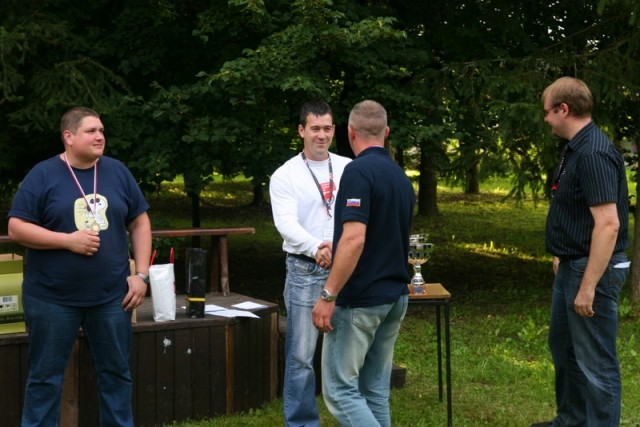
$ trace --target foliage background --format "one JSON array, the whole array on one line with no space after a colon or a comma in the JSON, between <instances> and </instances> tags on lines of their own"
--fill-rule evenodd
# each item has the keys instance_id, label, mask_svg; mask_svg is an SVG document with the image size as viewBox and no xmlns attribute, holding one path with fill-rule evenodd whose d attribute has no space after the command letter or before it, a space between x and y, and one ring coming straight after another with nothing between
<instances>
[{"instance_id":1,"label":"foliage background","mask_svg":"<svg viewBox=\"0 0 640 427\"><path fill-rule=\"evenodd\" d=\"M102 113L109 135L109 153L127 162L147 190L182 174L187 193L192 199L192 223L198 225L201 192L215 171L228 178L241 174L252 180L254 205L264 202L264 186L271 172L300 146L295 129L300 104L311 97L325 98L333 106L338 126L338 152L351 154L343 130L350 106L365 98L375 98L388 108L392 131L390 142L400 163L419 169L419 212L423 215L437 215L437 179L460 185L468 193L478 193L481 177L512 176L512 194L520 198L545 196L549 172L555 166L558 147L541 120L539 94L546 85L561 75L572 75L588 81L597 102L595 117L617 143L635 144L638 134L640 82L638 2L630 0L602 0L537 2L502 0L434 1L406 0L212 0L97 0L81 4L73 0L4 0L0 8L0 196L7 199L32 164L59 151L57 128L63 110L82 103Z\"/></svg>"}]
</instances>

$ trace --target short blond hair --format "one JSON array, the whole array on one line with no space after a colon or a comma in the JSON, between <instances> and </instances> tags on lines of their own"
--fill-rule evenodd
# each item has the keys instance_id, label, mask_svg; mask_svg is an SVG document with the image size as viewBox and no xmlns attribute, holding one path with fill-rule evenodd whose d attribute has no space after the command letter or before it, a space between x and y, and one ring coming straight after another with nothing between
<instances>
[{"instance_id":1,"label":"short blond hair","mask_svg":"<svg viewBox=\"0 0 640 427\"><path fill-rule=\"evenodd\" d=\"M576 117L587 117L591 116L593 108L593 99L592 94L585 82L579 79L570 77L561 77L554 82L545 89L542 94L541 99L543 103L548 100L554 108L565 102L569 107L569 114Z\"/></svg>"},{"instance_id":2,"label":"short blond hair","mask_svg":"<svg viewBox=\"0 0 640 427\"><path fill-rule=\"evenodd\" d=\"M382 105L375 101L369 100L365 100L355 105L352 109L349 116L349 125L359 133L361 137L366 139L375 138L380 138L384 139L387 126L387 113Z\"/></svg>"}]
</instances>

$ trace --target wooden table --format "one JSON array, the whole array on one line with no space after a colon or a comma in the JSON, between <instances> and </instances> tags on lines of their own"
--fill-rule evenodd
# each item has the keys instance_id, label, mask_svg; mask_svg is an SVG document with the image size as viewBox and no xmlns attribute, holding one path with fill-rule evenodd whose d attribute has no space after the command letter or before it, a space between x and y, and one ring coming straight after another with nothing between
<instances>
[{"instance_id":1,"label":"wooden table","mask_svg":"<svg viewBox=\"0 0 640 427\"><path fill-rule=\"evenodd\" d=\"M130 361L133 384L132 404L137 427L164 425L249 411L277 398L278 374L278 305L238 294L231 293L227 296L207 295L205 302L230 308L238 302L252 301L265 306L252 310L259 318L229 318L207 315L203 318L195 319L188 318L184 309L185 295L177 295L176 321L153 322L152 298L146 298L142 306L137 309L137 323L133 325L133 337ZM60 425L85 427L98 426L98 400L95 370L86 340L80 331L67 368L62 400ZM2 425L19 425L27 370L28 335L24 333L0 335L0 406L2 410Z\"/></svg>"},{"instance_id":2,"label":"wooden table","mask_svg":"<svg viewBox=\"0 0 640 427\"><path fill-rule=\"evenodd\" d=\"M441 329L441 307L444 307L445 339L445 354L446 376L447 402L447 414L448 426L452 427L452 403L451 380L451 355L450 332L450 302L451 294L439 283L427 283L423 285L424 293L420 294L410 294L409 299L409 305L435 306L436 310L437 355L439 390L439 399L442 403L443 397L442 346L441 342L442 338Z\"/></svg>"},{"instance_id":3,"label":"wooden table","mask_svg":"<svg viewBox=\"0 0 640 427\"><path fill-rule=\"evenodd\" d=\"M174 229L162 229L152 230L152 237L159 238L192 237L211 236L211 267L209 292L218 292L225 296L229 295L230 290L229 281L228 256L227 240L229 235L255 234L255 229L252 227L232 227L230 228L196 228ZM5 235L0 235L0 244L13 242Z\"/></svg>"}]
</instances>

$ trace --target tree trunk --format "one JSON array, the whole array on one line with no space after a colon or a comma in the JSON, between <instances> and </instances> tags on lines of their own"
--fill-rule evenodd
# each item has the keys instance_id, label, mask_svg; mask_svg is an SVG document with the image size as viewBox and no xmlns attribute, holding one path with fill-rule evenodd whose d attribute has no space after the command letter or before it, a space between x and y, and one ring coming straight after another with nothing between
<instances>
[{"instance_id":1,"label":"tree trunk","mask_svg":"<svg viewBox=\"0 0 640 427\"><path fill-rule=\"evenodd\" d=\"M334 136L335 140L335 144L336 154L344 156L353 159L355 155L352 150L348 138L348 132L346 124L336 124L336 128Z\"/></svg>"},{"instance_id":2,"label":"tree trunk","mask_svg":"<svg viewBox=\"0 0 640 427\"><path fill-rule=\"evenodd\" d=\"M192 227L197 228L201 226L201 221L200 198L200 194L192 193L188 195L191 197L192 211ZM193 236L192 239L192 247L200 247L201 241L199 236Z\"/></svg>"},{"instance_id":3,"label":"tree trunk","mask_svg":"<svg viewBox=\"0 0 640 427\"><path fill-rule=\"evenodd\" d=\"M396 163L404 170L405 168L404 150L400 147L396 147L392 152Z\"/></svg>"},{"instance_id":4,"label":"tree trunk","mask_svg":"<svg viewBox=\"0 0 640 427\"><path fill-rule=\"evenodd\" d=\"M254 206L260 206L265 203L264 202L264 190L262 184L258 183L253 185L253 199L251 205Z\"/></svg>"},{"instance_id":5,"label":"tree trunk","mask_svg":"<svg viewBox=\"0 0 640 427\"><path fill-rule=\"evenodd\" d=\"M640 209L638 209L638 202L640 195L640 179L636 174L636 191L635 200L636 200L634 212L634 225L633 246L632 248L630 284L632 289L631 294L631 299L632 303L636 303L640 302L640 265L637 264L640 262ZM638 157L638 163L640 163L640 157Z\"/></svg>"},{"instance_id":6,"label":"tree trunk","mask_svg":"<svg viewBox=\"0 0 640 427\"><path fill-rule=\"evenodd\" d=\"M479 167L478 162L474 162L472 166L466 171L465 178L466 182L465 183L465 194L480 194L479 175Z\"/></svg>"},{"instance_id":7,"label":"tree trunk","mask_svg":"<svg viewBox=\"0 0 640 427\"><path fill-rule=\"evenodd\" d=\"M439 210L437 204L437 160L435 156L425 154L425 150L421 148L420 161L419 188L418 205L418 216L434 217L439 215Z\"/></svg>"}]
</instances>

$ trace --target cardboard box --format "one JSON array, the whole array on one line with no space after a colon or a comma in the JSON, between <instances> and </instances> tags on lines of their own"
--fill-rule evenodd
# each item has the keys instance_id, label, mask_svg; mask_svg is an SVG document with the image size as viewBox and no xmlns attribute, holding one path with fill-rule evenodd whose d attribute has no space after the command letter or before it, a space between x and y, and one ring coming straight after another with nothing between
<instances>
[{"instance_id":1,"label":"cardboard box","mask_svg":"<svg viewBox=\"0 0 640 427\"><path fill-rule=\"evenodd\" d=\"M22 256L15 254L10 253L8 254L0 254L0 275L5 274L23 273L23 260Z\"/></svg>"},{"instance_id":2,"label":"cardboard box","mask_svg":"<svg viewBox=\"0 0 640 427\"><path fill-rule=\"evenodd\" d=\"M12 274L0 274L0 334L26 332L26 328L24 320L24 314L22 302L22 287L23 273L14 273Z\"/></svg>"}]
</instances>

